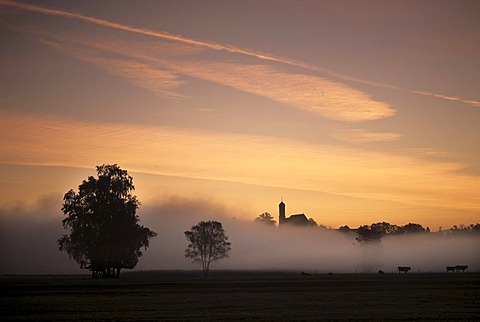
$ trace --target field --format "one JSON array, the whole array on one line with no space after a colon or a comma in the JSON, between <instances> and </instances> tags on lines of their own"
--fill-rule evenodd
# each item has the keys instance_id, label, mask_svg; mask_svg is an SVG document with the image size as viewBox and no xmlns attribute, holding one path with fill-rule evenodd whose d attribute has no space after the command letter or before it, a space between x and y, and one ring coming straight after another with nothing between
<instances>
[{"instance_id":1,"label":"field","mask_svg":"<svg viewBox=\"0 0 480 322\"><path fill-rule=\"evenodd\" d=\"M36 276L0 276L1 291L0 312L2 320L79 320L263 320L345 320L349 319L362 320L480 320L480 273L384 274L349 274L302 276L296 272L255 272L213 271L211 277L203 278L199 272L173 271L123 273L120 279L93 280L87 275L56 276L52 275Z\"/></svg>"}]
</instances>

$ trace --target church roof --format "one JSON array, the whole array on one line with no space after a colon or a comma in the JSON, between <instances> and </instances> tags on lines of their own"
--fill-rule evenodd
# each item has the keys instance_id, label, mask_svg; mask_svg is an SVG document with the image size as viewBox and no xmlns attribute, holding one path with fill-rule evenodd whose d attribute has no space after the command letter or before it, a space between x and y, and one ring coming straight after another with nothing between
<instances>
[{"instance_id":1,"label":"church roof","mask_svg":"<svg viewBox=\"0 0 480 322\"><path fill-rule=\"evenodd\" d=\"M303 220L308 221L307 217L303 213L301 214L296 214L292 215L289 217L290 219L299 220Z\"/></svg>"},{"instance_id":2,"label":"church roof","mask_svg":"<svg viewBox=\"0 0 480 322\"><path fill-rule=\"evenodd\" d=\"M287 217L286 222L290 224L303 226L305 225L309 225L310 223L305 214L293 214L295 215L291 215L288 219Z\"/></svg>"}]
</instances>

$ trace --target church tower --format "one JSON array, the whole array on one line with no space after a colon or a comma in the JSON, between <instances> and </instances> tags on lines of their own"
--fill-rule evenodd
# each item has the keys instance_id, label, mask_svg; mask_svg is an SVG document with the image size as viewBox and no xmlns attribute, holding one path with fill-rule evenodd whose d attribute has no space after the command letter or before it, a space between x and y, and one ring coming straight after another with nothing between
<instances>
[{"instance_id":1,"label":"church tower","mask_svg":"<svg viewBox=\"0 0 480 322\"><path fill-rule=\"evenodd\" d=\"M279 226L281 226L285 221L285 204L282 199L279 205Z\"/></svg>"}]
</instances>

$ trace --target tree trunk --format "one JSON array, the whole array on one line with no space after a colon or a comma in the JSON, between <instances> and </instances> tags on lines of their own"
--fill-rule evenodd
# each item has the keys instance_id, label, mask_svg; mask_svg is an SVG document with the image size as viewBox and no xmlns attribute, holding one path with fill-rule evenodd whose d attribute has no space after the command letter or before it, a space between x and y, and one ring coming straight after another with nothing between
<instances>
[{"instance_id":1,"label":"tree trunk","mask_svg":"<svg viewBox=\"0 0 480 322\"><path fill-rule=\"evenodd\" d=\"M205 263L204 270L204 277L207 277L209 273L209 263Z\"/></svg>"}]
</instances>

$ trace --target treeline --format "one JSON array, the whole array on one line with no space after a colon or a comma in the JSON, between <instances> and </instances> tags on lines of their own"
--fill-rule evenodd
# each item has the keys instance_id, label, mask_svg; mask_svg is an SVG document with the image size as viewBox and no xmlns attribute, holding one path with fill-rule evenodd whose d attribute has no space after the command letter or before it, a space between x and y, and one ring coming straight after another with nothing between
<instances>
[{"instance_id":1,"label":"treeline","mask_svg":"<svg viewBox=\"0 0 480 322\"><path fill-rule=\"evenodd\" d=\"M471 224L467 226L463 224L459 225L460 226L454 225L453 227L446 230L445 229L446 232L451 233L476 233L480 233L480 223L475 223L477 224ZM440 226L440 231L445 231L443 230L441 228Z\"/></svg>"},{"instance_id":2,"label":"treeline","mask_svg":"<svg viewBox=\"0 0 480 322\"><path fill-rule=\"evenodd\" d=\"M424 228L421 224L415 223L409 223L403 226L387 223L389 222L380 222L369 225L362 225L355 229L351 229L348 225L342 226L337 230L347 233L356 233L357 235L356 240L362 244L379 243L383 237L390 235L408 235L422 233L431 233L430 228L428 227ZM456 225L443 231L441 227L439 231L434 233L440 233L444 235L461 234L471 234L476 233L480 234L480 223L465 225L463 224L458 226ZM273 227L275 227L276 222L271 214L265 212L254 219L254 221L263 224ZM312 227L312 226L324 229L328 229L325 226L316 224L312 219L307 227Z\"/></svg>"},{"instance_id":3,"label":"treeline","mask_svg":"<svg viewBox=\"0 0 480 322\"><path fill-rule=\"evenodd\" d=\"M369 225L365 225L361 226L357 229L357 236L356 240L361 244L376 243L380 242L382 237L389 235L403 235L423 233L430 232L429 227L425 228L422 225L414 223L410 223L404 226L400 226L386 222L380 222Z\"/></svg>"},{"instance_id":4,"label":"treeline","mask_svg":"<svg viewBox=\"0 0 480 322\"><path fill-rule=\"evenodd\" d=\"M407 235L425 233L431 233L429 226L425 228L421 225L416 223L412 223L402 226L397 225L386 222L380 222L378 223L374 223L370 225L364 225L355 230L357 234L356 240L361 244L376 243L380 242L384 236L393 235ZM440 233L445 235L458 234L465 234L480 233L480 224L476 224L455 226L446 230L440 230L435 233ZM340 231L349 231L348 226L340 227Z\"/></svg>"}]
</instances>

